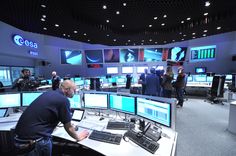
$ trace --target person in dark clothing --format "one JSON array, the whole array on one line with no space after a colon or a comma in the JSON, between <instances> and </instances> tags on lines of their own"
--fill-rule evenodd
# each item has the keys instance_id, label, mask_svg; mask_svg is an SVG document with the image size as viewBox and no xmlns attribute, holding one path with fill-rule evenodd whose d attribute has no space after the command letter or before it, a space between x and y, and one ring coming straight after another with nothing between
<instances>
[{"instance_id":1,"label":"person in dark clothing","mask_svg":"<svg viewBox=\"0 0 236 156\"><path fill-rule=\"evenodd\" d=\"M16 133L15 142L24 141L28 140L35 141L35 147L30 152L25 155L32 156L36 155L41 156L51 156L52 151L51 134L59 122L63 123L65 129L69 135L77 141L80 141L87 137L89 133L85 130L80 133L75 132L75 127L71 124L70 103L67 97L72 98L76 90L76 86L72 80L66 80L61 84L60 89L53 91L46 92L41 95L31 103L29 107L24 111L19 120L16 126L15 133Z\"/></svg>"},{"instance_id":2,"label":"person in dark clothing","mask_svg":"<svg viewBox=\"0 0 236 156\"><path fill-rule=\"evenodd\" d=\"M132 80L132 77L133 79L132 75L127 74L126 77L127 81L126 79L126 87L124 88L129 89L130 89Z\"/></svg>"},{"instance_id":3,"label":"person in dark clothing","mask_svg":"<svg viewBox=\"0 0 236 156\"><path fill-rule=\"evenodd\" d=\"M160 84L159 77L156 75L155 70L156 69L152 68L150 69L150 73L151 74L147 75L146 80L146 88L145 93L146 95L157 96L158 93L160 89Z\"/></svg>"},{"instance_id":4,"label":"person in dark clothing","mask_svg":"<svg viewBox=\"0 0 236 156\"><path fill-rule=\"evenodd\" d=\"M183 101L184 103L183 94L185 83L185 75L183 67L179 67L178 70L178 75L176 80L174 84L174 86L176 90L176 96L178 97L176 97L178 101L177 107L183 107Z\"/></svg>"},{"instance_id":5,"label":"person in dark clothing","mask_svg":"<svg viewBox=\"0 0 236 156\"><path fill-rule=\"evenodd\" d=\"M139 80L139 84L143 85L142 86L142 94L145 94L146 84L146 77L148 74L148 69L147 68L143 71L145 72L141 74Z\"/></svg>"},{"instance_id":6,"label":"person in dark clothing","mask_svg":"<svg viewBox=\"0 0 236 156\"><path fill-rule=\"evenodd\" d=\"M60 84L61 78L57 75L56 71L53 71L52 74L52 90L54 90L58 89Z\"/></svg>"},{"instance_id":7,"label":"person in dark clothing","mask_svg":"<svg viewBox=\"0 0 236 156\"><path fill-rule=\"evenodd\" d=\"M171 98L172 90L172 81L174 77L174 75L172 71L172 67L170 66L168 66L166 70L166 72L163 77L162 83L163 93L163 97L170 98Z\"/></svg>"},{"instance_id":8,"label":"person in dark clothing","mask_svg":"<svg viewBox=\"0 0 236 156\"><path fill-rule=\"evenodd\" d=\"M22 75L21 77L16 79L13 83L12 88L13 89L17 88L18 91L35 91L36 89L39 85L39 83L33 78L35 77L32 77L29 69L22 69L21 73Z\"/></svg>"}]
</instances>

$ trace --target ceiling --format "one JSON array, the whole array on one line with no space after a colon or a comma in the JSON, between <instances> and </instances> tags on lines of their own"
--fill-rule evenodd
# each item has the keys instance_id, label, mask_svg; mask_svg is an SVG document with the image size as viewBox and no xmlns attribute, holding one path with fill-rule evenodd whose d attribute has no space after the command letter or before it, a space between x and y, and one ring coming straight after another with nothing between
<instances>
[{"instance_id":1,"label":"ceiling","mask_svg":"<svg viewBox=\"0 0 236 156\"><path fill-rule=\"evenodd\" d=\"M83 42L94 44L100 44L113 46L132 45L160 45L194 39L236 30L236 4L235 0L209 0L210 6L205 6L207 0L7 0L0 4L0 21L11 25L22 30L35 33L48 35Z\"/></svg>"}]
</instances>

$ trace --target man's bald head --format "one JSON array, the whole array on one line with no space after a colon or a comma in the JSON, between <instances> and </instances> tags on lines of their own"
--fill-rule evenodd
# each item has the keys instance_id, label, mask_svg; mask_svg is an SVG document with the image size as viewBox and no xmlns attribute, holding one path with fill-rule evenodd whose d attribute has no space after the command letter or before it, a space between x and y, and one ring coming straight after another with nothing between
<instances>
[{"instance_id":1,"label":"man's bald head","mask_svg":"<svg viewBox=\"0 0 236 156\"><path fill-rule=\"evenodd\" d=\"M66 96L72 98L74 95L76 91L77 87L73 81L69 80L66 80L61 83L60 88L64 94Z\"/></svg>"}]
</instances>

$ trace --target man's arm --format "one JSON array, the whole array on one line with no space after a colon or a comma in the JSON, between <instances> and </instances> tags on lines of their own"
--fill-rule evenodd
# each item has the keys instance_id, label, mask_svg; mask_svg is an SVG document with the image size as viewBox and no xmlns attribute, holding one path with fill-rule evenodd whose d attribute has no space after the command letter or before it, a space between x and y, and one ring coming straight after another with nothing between
<instances>
[{"instance_id":1,"label":"man's arm","mask_svg":"<svg viewBox=\"0 0 236 156\"><path fill-rule=\"evenodd\" d=\"M64 127L68 134L77 141L80 141L86 138L89 134L90 133L86 130L85 130L78 134L75 130L74 126L70 123L72 122L67 122L69 123L64 124Z\"/></svg>"}]
</instances>

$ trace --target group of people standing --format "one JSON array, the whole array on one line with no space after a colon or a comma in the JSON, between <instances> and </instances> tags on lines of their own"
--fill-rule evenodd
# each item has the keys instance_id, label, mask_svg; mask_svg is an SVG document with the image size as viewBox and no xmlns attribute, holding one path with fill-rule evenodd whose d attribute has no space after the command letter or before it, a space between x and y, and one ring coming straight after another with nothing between
<instances>
[{"instance_id":1,"label":"group of people standing","mask_svg":"<svg viewBox=\"0 0 236 156\"><path fill-rule=\"evenodd\" d=\"M155 68L151 68L150 71L150 73L148 73L148 69L145 69L144 73L140 75L139 83L142 84L142 93L143 95L158 96L162 97L171 98L172 96L172 92L173 88L175 89L176 93L176 97L178 101L177 107L183 107L183 101L184 103L183 96L183 95L185 84L186 75L185 75L183 67L179 67L178 70L178 75L175 81L174 78L174 74L171 66L167 66L165 74L163 71L156 71Z\"/></svg>"}]
</instances>

